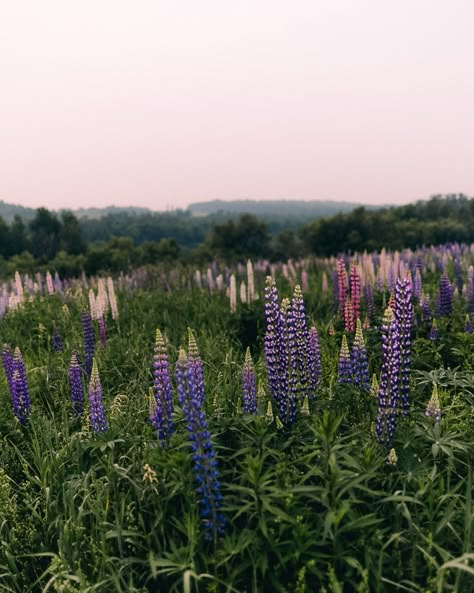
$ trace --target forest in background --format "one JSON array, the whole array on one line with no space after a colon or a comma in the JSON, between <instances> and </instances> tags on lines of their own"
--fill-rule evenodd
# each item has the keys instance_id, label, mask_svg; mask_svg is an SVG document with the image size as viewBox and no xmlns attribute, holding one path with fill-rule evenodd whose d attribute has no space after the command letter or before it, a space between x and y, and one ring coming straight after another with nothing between
<instances>
[{"instance_id":1,"label":"forest in background","mask_svg":"<svg viewBox=\"0 0 474 593\"><path fill-rule=\"evenodd\" d=\"M329 216L308 216L309 202L296 202L292 214L287 207L290 202L270 202L275 206L272 213L256 216L258 202L246 201L240 206L252 211L247 213L236 211L236 203L230 202L229 211L221 210L222 202L203 203L210 213L198 215L190 209L156 213L143 209L106 208L104 216L96 218L82 217L71 211L53 212L43 208L35 210L33 216L29 209L10 210L6 220L0 216L0 275L18 272L30 272L43 267L67 276L123 271L137 266L162 262L201 262L213 259L231 260L251 258L278 260L309 255L323 256L348 251L371 251L383 248L398 249L451 242L474 242L474 200L459 193L445 196L440 195L408 205L375 209L361 206ZM1 202L0 213L9 205ZM328 204L323 201L321 213ZM94 208L96 216L101 210Z\"/></svg>"}]
</instances>

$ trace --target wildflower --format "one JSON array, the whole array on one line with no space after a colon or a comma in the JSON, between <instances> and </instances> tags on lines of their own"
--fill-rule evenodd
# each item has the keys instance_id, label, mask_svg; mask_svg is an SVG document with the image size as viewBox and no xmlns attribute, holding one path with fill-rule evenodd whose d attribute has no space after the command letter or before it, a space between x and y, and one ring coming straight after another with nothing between
<instances>
[{"instance_id":1,"label":"wildflower","mask_svg":"<svg viewBox=\"0 0 474 593\"><path fill-rule=\"evenodd\" d=\"M89 415L92 428L94 432L102 432L107 430L107 424L105 416L105 412L103 402L102 389L97 364L95 358L93 358L91 376L89 384L88 396L89 398Z\"/></svg>"},{"instance_id":2,"label":"wildflower","mask_svg":"<svg viewBox=\"0 0 474 593\"><path fill-rule=\"evenodd\" d=\"M352 333L355 329L354 322L354 312L351 300L348 296L345 304L344 313L344 328L346 332Z\"/></svg>"},{"instance_id":3,"label":"wildflower","mask_svg":"<svg viewBox=\"0 0 474 593\"><path fill-rule=\"evenodd\" d=\"M310 414L309 403L308 396L305 396L301 409L301 415L305 416L309 416Z\"/></svg>"},{"instance_id":4,"label":"wildflower","mask_svg":"<svg viewBox=\"0 0 474 593\"><path fill-rule=\"evenodd\" d=\"M192 458L196 480L198 485L197 492L199 496L200 512L208 539L216 540L223 531L225 521L220 509L222 502L222 496L218 479L217 462L205 414L202 408L202 399L198 391L196 383L196 376L184 350L181 349L176 367L176 374L178 401L183 410L192 453Z\"/></svg>"},{"instance_id":5,"label":"wildflower","mask_svg":"<svg viewBox=\"0 0 474 593\"><path fill-rule=\"evenodd\" d=\"M367 351L362 331L360 319L357 319L356 333L352 350L352 371L354 384L359 386L364 390L369 391L369 381L368 364Z\"/></svg>"},{"instance_id":6,"label":"wildflower","mask_svg":"<svg viewBox=\"0 0 474 593\"><path fill-rule=\"evenodd\" d=\"M195 338L191 329L188 327L188 361L191 369L195 376L195 386L197 395L200 399L201 404L203 404L205 396L204 387L204 375L203 364Z\"/></svg>"},{"instance_id":7,"label":"wildflower","mask_svg":"<svg viewBox=\"0 0 474 593\"><path fill-rule=\"evenodd\" d=\"M388 448L392 442L395 431L399 400L400 362L400 340L398 332L398 325L396 322L394 314L391 308L387 307L384 316L382 326L382 346L381 377L380 381L378 410L376 424L376 437L379 443L383 444Z\"/></svg>"},{"instance_id":8,"label":"wildflower","mask_svg":"<svg viewBox=\"0 0 474 593\"><path fill-rule=\"evenodd\" d=\"M169 439L173 431L172 414L172 389L169 371L169 362L164 340L160 330L156 329L156 334L153 365L154 391L155 404L153 413L150 417L150 421L157 432L159 440L163 442Z\"/></svg>"},{"instance_id":9,"label":"wildflower","mask_svg":"<svg viewBox=\"0 0 474 593\"><path fill-rule=\"evenodd\" d=\"M436 319L433 319L431 328L429 334L428 338L432 341L436 341L438 339L439 331L437 326Z\"/></svg>"},{"instance_id":10,"label":"wildflower","mask_svg":"<svg viewBox=\"0 0 474 593\"><path fill-rule=\"evenodd\" d=\"M11 396L13 411L20 424L24 425L29 420L31 404L25 366L20 349L16 347L11 363Z\"/></svg>"},{"instance_id":11,"label":"wildflower","mask_svg":"<svg viewBox=\"0 0 474 593\"><path fill-rule=\"evenodd\" d=\"M103 315L102 315L98 318L97 323L98 321L99 335L100 341L102 346L105 346L107 341L106 328L106 324L105 319Z\"/></svg>"},{"instance_id":12,"label":"wildflower","mask_svg":"<svg viewBox=\"0 0 474 593\"><path fill-rule=\"evenodd\" d=\"M57 352L61 351L63 349L63 345L62 340L57 327L55 323L53 327L52 342L53 349L56 353Z\"/></svg>"},{"instance_id":13,"label":"wildflower","mask_svg":"<svg viewBox=\"0 0 474 593\"><path fill-rule=\"evenodd\" d=\"M242 372L243 394L243 412L246 414L257 414L257 409L256 384L256 380L253 362L252 359L249 348L247 348Z\"/></svg>"},{"instance_id":14,"label":"wildflower","mask_svg":"<svg viewBox=\"0 0 474 593\"><path fill-rule=\"evenodd\" d=\"M290 360L290 382L291 398L295 401L306 394L308 387L308 378L307 357L308 331L306 323L304 303L300 287L298 284L295 288L293 297L288 307L287 326L288 348ZM290 413L297 413L292 408ZM291 419L293 422L296 418Z\"/></svg>"},{"instance_id":15,"label":"wildflower","mask_svg":"<svg viewBox=\"0 0 474 593\"><path fill-rule=\"evenodd\" d=\"M440 279L438 295L439 305L439 314L442 316L449 316L452 310L452 306L453 288L449 280L449 278L445 269L442 274Z\"/></svg>"},{"instance_id":16,"label":"wildflower","mask_svg":"<svg viewBox=\"0 0 474 593\"><path fill-rule=\"evenodd\" d=\"M344 318L346 302L347 298L347 274L345 268L345 264L343 259L339 259L337 262L337 286L338 296L339 310L342 318Z\"/></svg>"},{"instance_id":17,"label":"wildflower","mask_svg":"<svg viewBox=\"0 0 474 593\"><path fill-rule=\"evenodd\" d=\"M467 314L465 319L464 330L465 333L469 334L473 333L473 325L470 318L469 314Z\"/></svg>"},{"instance_id":18,"label":"wildflower","mask_svg":"<svg viewBox=\"0 0 474 593\"><path fill-rule=\"evenodd\" d=\"M421 301L421 310L422 316L421 314L422 321L429 321L433 318L430 302L429 296L423 295L422 294Z\"/></svg>"},{"instance_id":19,"label":"wildflower","mask_svg":"<svg viewBox=\"0 0 474 593\"><path fill-rule=\"evenodd\" d=\"M230 278L230 291L229 295L230 301L230 309L231 313L235 313L237 309L237 298L236 279L234 274L232 274Z\"/></svg>"},{"instance_id":20,"label":"wildflower","mask_svg":"<svg viewBox=\"0 0 474 593\"><path fill-rule=\"evenodd\" d=\"M390 465L396 465L398 461L398 458L396 452L394 448L391 448L387 457L387 464Z\"/></svg>"},{"instance_id":21,"label":"wildflower","mask_svg":"<svg viewBox=\"0 0 474 593\"><path fill-rule=\"evenodd\" d=\"M349 349L346 336L343 334L342 340L339 358L338 365L338 383L352 383L352 369Z\"/></svg>"},{"instance_id":22,"label":"wildflower","mask_svg":"<svg viewBox=\"0 0 474 593\"><path fill-rule=\"evenodd\" d=\"M425 416L429 417L433 417L437 425L441 420L441 410L439 398L437 385L434 383L432 393L425 412Z\"/></svg>"},{"instance_id":23,"label":"wildflower","mask_svg":"<svg viewBox=\"0 0 474 593\"><path fill-rule=\"evenodd\" d=\"M366 302L367 309L367 313L369 318L372 319L375 317L375 306L373 290L372 285L368 284L367 284L364 289L365 302Z\"/></svg>"},{"instance_id":24,"label":"wildflower","mask_svg":"<svg viewBox=\"0 0 474 593\"><path fill-rule=\"evenodd\" d=\"M90 376L92 368L95 348L95 344L94 331L90 314L84 310L82 314L82 321L83 335L84 347L85 369L86 375Z\"/></svg>"},{"instance_id":25,"label":"wildflower","mask_svg":"<svg viewBox=\"0 0 474 593\"><path fill-rule=\"evenodd\" d=\"M80 416L83 412L83 388L82 384L81 371L78 358L77 353L73 352L71 357L69 369L69 378L71 393L71 398L73 413Z\"/></svg>"},{"instance_id":26,"label":"wildflower","mask_svg":"<svg viewBox=\"0 0 474 593\"><path fill-rule=\"evenodd\" d=\"M247 262L246 271L247 269L247 280L248 300L247 298L248 303L252 303L255 299L254 275L253 265L250 258Z\"/></svg>"},{"instance_id":27,"label":"wildflower","mask_svg":"<svg viewBox=\"0 0 474 593\"><path fill-rule=\"evenodd\" d=\"M466 292L468 308L468 313L474 313L474 268L471 264L468 269L468 278Z\"/></svg>"},{"instance_id":28,"label":"wildflower","mask_svg":"<svg viewBox=\"0 0 474 593\"><path fill-rule=\"evenodd\" d=\"M353 327L359 317L360 317L360 289L361 285L360 276L358 272L357 266L353 265L351 268L349 281L350 285L350 298L352 307L353 315Z\"/></svg>"},{"instance_id":29,"label":"wildflower","mask_svg":"<svg viewBox=\"0 0 474 593\"><path fill-rule=\"evenodd\" d=\"M372 379L370 389L370 394L374 397L378 397L379 387L379 382L378 382L376 374L375 373L372 375Z\"/></svg>"},{"instance_id":30,"label":"wildflower","mask_svg":"<svg viewBox=\"0 0 474 593\"><path fill-rule=\"evenodd\" d=\"M411 284L409 278L402 279L404 280L397 279L395 293L396 304L395 311L395 317L398 327L398 331L400 342L400 393L402 410L406 416L409 412L410 373L411 367L411 327L413 316L413 308L411 300Z\"/></svg>"}]
</instances>

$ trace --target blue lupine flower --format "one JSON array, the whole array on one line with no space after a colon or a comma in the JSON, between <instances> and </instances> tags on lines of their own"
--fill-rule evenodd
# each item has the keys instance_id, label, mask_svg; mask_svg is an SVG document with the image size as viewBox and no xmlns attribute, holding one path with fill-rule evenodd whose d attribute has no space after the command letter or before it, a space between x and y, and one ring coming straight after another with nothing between
<instances>
[{"instance_id":1,"label":"blue lupine flower","mask_svg":"<svg viewBox=\"0 0 474 593\"><path fill-rule=\"evenodd\" d=\"M408 277L402 280L397 278L395 293L395 318L398 325L398 333L400 341L400 386L401 406L404 414L408 416L410 404L409 400L410 390L411 350L411 331L413 316L413 307L411 299L411 283Z\"/></svg>"},{"instance_id":2,"label":"blue lupine flower","mask_svg":"<svg viewBox=\"0 0 474 593\"><path fill-rule=\"evenodd\" d=\"M150 416L150 421L158 433L158 437L162 443L168 440L173 431L172 413L173 409L172 396L172 389L169 371L169 360L165 345L161 331L157 328L154 352L153 370L154 382L154 397L155 403L153 412Z\"/></svg>"},{"instance_id":3,"label":"blue lupine flower","mask_svg":"<svg viewBox=\"0 0 474 593\"><path fill-rule=\"evenodd\" d=\"M215 541L223 532L225 519L220 510L222 502L216 456L204 411L202 407L202 400L196 384L196 376L192 366L189 362L184 350L181 349L176 367L177 394L179 403L184 413L192 455L195 477L198 485L197 492L199 497L200 513L206 532L206 537Z\"/></svg>"},{"instance_id":4,"label":"blue lupine flower","mask_svg":"<svg viewBox=\"0 0 474 593\"><path fill-rule=\"evenodd\" d=\"M81 415L83 412L84 401L83 400L83 389L81 371L77 353L73 352L71 357L69 369L69 378L71 393L72 410L75 415Z\"/></svg>"},{"instance_id":5,"label":"blue lupine flower","mask_svg":"<svg viewBox=\"0 0 474 593\"><path fill-rule=\"evenodd\" d=\"M338 363L338 383L352 383L352 368L349 348L348 345L346 335L343 335L342 340Z\"/></svg>"},{"instance_id":6,"label":"blue lupine flower","mask_svg":"<svg viewBox=\"0 0 474 593\"><path fill-rule=\"evenodd\" d=\"M367 351L363 335L360 318L357 319L356 330L352 351L352 365L353 383L368 392L370 388Z\"/></svg>"}]
</instances>

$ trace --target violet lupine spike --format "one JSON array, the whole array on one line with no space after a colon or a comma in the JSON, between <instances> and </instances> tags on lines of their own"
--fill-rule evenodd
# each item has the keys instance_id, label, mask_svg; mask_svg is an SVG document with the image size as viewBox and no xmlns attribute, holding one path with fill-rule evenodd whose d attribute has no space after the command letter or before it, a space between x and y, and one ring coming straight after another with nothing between
<instances>
[{"instance_id":1,"label":"violet lupine spike","mask_svg":"<svg viewBox=\"0 0 474 593\"><path fill-rule=\"evenodd\" d=\"M400 359L400 342L398 332L398 325L391 307L387 307L384 316L381 329L382 333L382 345L381 372L378 399L378 410L376 422L375 431L377 441L388 449L392 442L396 427L399 403Z\"/></svg>"},{"instance_id":2,"label":"violet lupine spike","mask_svg":"<svg viewBox=\"0 0 474 593\"><path fill-rule=\"evenodd\" d=\"M173 431L172 413L173 411L172 392L172 388L169 369L169 361L164 340L161 331L157 328L154 351L153 370L154 384L154 388L153 392L155 401L153 412L150 416L150 421L157 432L159 440L163 443L168 441Z\"/></svg>"},{"instance_id":3,"label":"violet lupine spike","mask_svg":"<svg viewBox=\"0 0 474 593\"><path fill-rule=\"evenodd\" d=\"M55 323L53 327L52 342L53 351L58 352L62 351L63 347L63 345L62 340L57 327Z\"/></svg>"},{"instance_id":4,"label":"violet lupine spike","mask_svg":"<svg viewBox=\"0 0 474 593\"><path fill-rule=\"evenodd\" d=\"M469 314L467 314L465 320L463 331L468 334L472 334L474 330L472 322L470 318Z\"/></svg>"},{"instance_id":5,"label":"violet lupine spike","mask_svg":"<svg viewBox=\"0 0 474 593\"><path fill-rule=\"evenodd\" d=\"M422 295L422 281L421 274L419 268L416 268L413 280L413 294L417 301L421 303Z\"/></svg>"},{"instance_id":6,"label":"violet lupine spike","mask_svg":"<svg viewBox=\"0 0 474 593\"><path fill-rule=\"evenodd\" d=\"M307 394L308 384L307 352L308 334L303 296L300 287L297 285L294 290L294 294L288 312L288 334L290 357L290 372L300 387L294 391L297 398L302 398Z\"/></svg>"},{"instance_id":7,"label":"violet lupine spike","mask_svg":"<svg viewBox=\"0 0 474 593\"><path fill-rule=\"evenodd\" d=\"M356 322L360 315L360 305L361 287L361 283L360 276L358 272L357 266L353 265L350 272L350 297L353 315L353 326L355 327Z\"/></svg>"},{"instance_id":8,"label":"violet lupine spike","mask_svg":"<svg viewBox=\"0 0 474 593\"><path fill-rule=\"evenodd\" d=\"M435 423L438 424L441 420L441 408L439 398L437 385L434 383L432 393L425 412L425 416L434 418Z\"/></svg>"},{"instance_id":9,"label":"violet lupine spike","mask_svg":"<svg viewBox=\"0 0 474 593\"><path fill-rule=\"evenodd\" d=\"M91 317L88 312L84 310L82 314L82 327L83 331L84 351L84 355L85 371L88 378L91 374L95 349L95 343L94 330Z\"/></svg>"},{"instance_id":10,"label":"violet lupine spike","mask_svg":"<svg viewBox=\"0 0 474 593\"><path fill-rule=\"evenodd\" d=\"M352 351L352 366L353 380L354 384L366 391L370 391L369 379L368 362L367 351L363 335L361 323L360 319L357 320L356 331Z\"/></svg>"},{"instance_id":11,"label":"violet lupine spike","mask_svg":"<svg viewBox=\"0 0 474 593\"><path fill-rule=\"evenodd\" d=\"M468 277L466 290L467 302L468 313L474 313L474 268L471 264L468 269Z\"/></svg>"},{"instance_id":12,"label":"violet lupine spike","mask_svg":"<svg viewBox=\"0 0 474 593\"><path fill-rule=\"evenodd\" d=\"M12 366L13 373L12 376L12 401L15 415L20 423L23 425L28 421L31 407L29 389L26 374L26 369L20 349L17 347L14 352Z\"/></svg>"},{"instance_id":13,"label":"violet lupine spike","mask_svg":"<svg viewBox=\"0 0 474 593\"><path fill-rule=\"evenodd\" d=\"M396 304L394 313L396 321L398 325L398 331L400 342L400 385L401 407L404 415L408 415L410 407L410 384L411 362L411 333L413 317L413 308L411 296L411 283L408 277L404 279L397 279L395 292Z\"/></svg>"},{"instance_id":14,"label":"violet lupine spike","mask_svg":"<svg viewBox=\"0 0 474 593\"><path fill-rule=\"evenodd\" d=\"M338 383L352 383L352 367L349 348L346 335L342 335L342 340L338 363Z\"/></svg>"},{"instance_id":15,"label":"violet lupine spike","mask_svg":"<svg viewBox=\"0 0 474 593\"><path fill-rule=\"evenodd\" d=\"M348 296L346 302L344 312L344 330L349 333L353 333L355 329L354 320L354 312L351 300Z\"/></svg>"},{"instance_id":16,"label":"violet lupine spike","mask_svg":"<svg viewBox=\"0 0 474 593\"><path fill-rule=\"evenodd\" d=\"M322 371L320 346L318 333L316 327L312 326L310 329L308 335L307 358L308 365L309 385L309 397L314 398L319 387L321 380Z\"/></svg>"},{"instance_id":17,"label":"violet lupine spike","mask_svg":"<svg viewBox=\"0 0 474 593\"><path fill-rule=\"evenodd\" d=\"M428 337L431 341L435 341L438 339L439 331L437 326L436 319L433 319L432 324Z\"/></svg>"},{"instance_id":18,"label":"violet lupine spike","mask_svg":"<svg viewBox=\"0 0 474 593\"><path fill-rule=\"evenodd\" d=\"M345 263L342 258L337 261L337 275L338 297L339 311L342 318L344 319L345 313L345 309L347 297L347 275L345 267Z\"/></svg>"},{"instance_id":19,"label":"violet lupine spike","mask_svg":"<svg viewBox=\"0 0 474 593\"><path fill-rule=\"evenodd\" d=\"M83 389L81 371L77 353L73 352L71 356L69 371L69 379L71 394L71 399L73 414L77 416L82 415L84 406L83 395Z\"/></svg>"},{"instance_id":20,"label":"violet lupine spike","mask_svg":"<svg viewBox=\"0 0 474 593\"><path fill-rule=\"evenodd\" d=\"M257 403L256 380L255 372L253 363L249 348L247 348L242 373L243 397L243 414L257 414Z\"/></svg>"},{"instance_id":21,"label":"violet lupine spike","mask_svg":"<svg viewBox=\"0 0 474 593\"><path fill-rule=\"evenodd\" d=\"M422 295L421 300L421 317L422 321L431 321L433 317L432 311L431 309L429 296L425 295Z\"/></svg>"},{"instance_id":22,"label":"violet lupine spike","mask_svg":"<svg viewBox=\"0 0 474 593\"><path fill-rule=\"evenodd\" d=\"M282 318L278 300L278 293L275 283L269 275L266 280L266 284L264 294L264 299L266 326L264 345L270 395L275 403L277 410L277 415L282 418L286 417L288 393L288 357L286 345L284 323Z\"/></svg>"},{"instance_id":23,"label":"violet lupine spike","mask_svg":"<svg viewBox=\"0 0 474 593\"><path fill-rule=\"evenodd\" d=\"M12 394L12 390L13 366L13 359L12 355L11 350L8 344L4 344L2 351L2 364L5 374L10 394Z\"/></svg>"},{"instance_id":24,"label":"violet lupine spike","mask_svg":"<svg viewBox=\"0 0 474 593\"><path fill-rule=\"evenodd\" d=\"M95 358L93 358L92 368L88 391L89 407L89 417L92 428L94 432L105 432L107 429L107 424L104 410L102 389L97 364Z\"/></svg>"},{"instance_id":25,"label":"violet lupine spike","mask_svg":"<svg viewBox=\"0 0 474 593\"><path fill-rule=\"evenodd\" d=\"M100 342L102 346L105 346L107 342L106 325L105 317L102 314L98 319L99 336Z\"/></svg>"},{"instance_id":26,"label":"violet lupine spike","mask_svg":"<svg viewBox=\"0 0 474 593\"><path fill-rule=\"evenodd\" d=\"M204 385L204 375L203 364L197 344L192 330L188 327L188 360L190 367L195 375L195 383L198 396L201 400L201 405L203 405L205 396Z\"/></svg>"},{"instance_id":27,"label":"violet lupine spike","mask_svg":"<svg viewBox=\"0 0 474 593\"><path fill-rule=\"evenodd\" d=\"M439 314L442 316L449 316L452 311L452 306L453 288L449 280L446 269L444 270L441 276L439 284L439 290L438 294L439 298Z\"/></svg>"},{"instance_id":28,"label":"violet lupine spike","mask_svg":"<svg viewBox=\"0 0 474 593\"><path fill-rule=\"evenodd\" d=\"M280 309L280 313L282 325L282 349L283 355L287 361L287 371L286 375L287 397L285 403L285 409L282 410L283 414L280 419L283 424L289 425L296 421L297 405L298 395L301 390L301 385L298 379L298 369L293 367L293 361L297 359L297 343L295 323L292 317L291 302L289 298L283 298L281 304Z\"/></svg>"},{"instance_id":29,"label":"violet lupine spike","mask_svg":"<svg viewBox=\"0 0 474 593\"><path fill-rule=\"evenodd\" d=\"M364 288L364 292L365 300L367 308L367 314L370 319L373 319L375 316L375 304L374 299L373 288L371 284L367 284Z\"/></svg>"},{"instance_id":30,"label":"violet lupine spike","mask_svg":"<svg viewBox=\"0 0 474 593\"><path fill-rule=\"evenodd\" d=\"M181 348L176 366L176 380L178 401L183 411L191 449L194 473L198 485L197 492L199 497L200 513L206 532L206 538L215 541L224 532L225 519L220 510L222 503L222 496L220 487L216 456L205 414L202 408L202 403L196 382L196 377L184 350Z\"/></svg>"}]
</instances>

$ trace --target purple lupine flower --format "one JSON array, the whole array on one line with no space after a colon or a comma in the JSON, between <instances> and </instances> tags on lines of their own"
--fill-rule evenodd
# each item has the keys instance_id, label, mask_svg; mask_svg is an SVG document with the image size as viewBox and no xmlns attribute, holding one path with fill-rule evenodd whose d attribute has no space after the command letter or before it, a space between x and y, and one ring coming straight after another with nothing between
<instances>
[{"instance_id":1,"label":"purple lupine flower","mask_svg":"<svg viewBox=\"0 0 474 593\"><path fill-rule=\"evenodd\" d=\"M465 320L464 328L464 332L468 334L472 334L474 330L473 325L470 318L469 314L467 314Z\"/></svg>"},{"instance_id":2,"label":"purple lupine flower","mask_svg":"<svg viewBox=\"0 0 474 593\"><path fill-rule=\"evenodd\" d=\"M350 333L354 332L355 328L354 319L354 311L352 305L351 299L348 297L345 304L344 313L344 330Z\"/></svg>"},{"instance_id":3,"label":"purple lupine flower","mask_svg":"<svg viewBox=\"0 0 474 593\"><path fill-rule=\"evenodd\" d=\"M468 269L468 278L466 291L467 299L468 313L474 313L474 268L471 264Z\"/></svg>"},{"instance_id":4,"label":"purple lupine flower","mask_svg":"<svg viewBox=\"0 0 474 593\"><path fill-rule=\"evenodd\" d=\"M155 403L153 412L150 416L150 421L157 432L159 440L163 443L169 439L173 431L172 413L173 409L172 396L172 389L169 368L169 361L164 340L160 330L157 328L154 352L153 368L154 386L154 399Z\"/></svg>"},{"instance_id":5,"label":"purple lupine flower","mask_svg":"<svg viewBox=\"0 0 474 593\"><path fill-rule=\"evenodd\" d=\"M204 382L204 373L203 364L197 344L194 336L192 330L188 327L188 363L195 376L195 386L197 394L201 401L201 405L203 405L205 397Z\"/></svg>"},{"instance_id":6,"label":"purple lupine flower","mask_svg":"<svg viewBox=\"0 0 474 593\"><path fill-rule=\"evenodd\" d=\"M437 326L436 319L433 319L431 328L428 336L429 340L434 341L436 341L438 339L439 331Z\"/></svg>"},{"instance_id":7,"label":"purple lupine flower","mask_svg":"<svg viewBox=\"0 0 474 593\"><path fill-rule=\"evenodd\" d=\"M337 261L337 275L338 297L339 311L342 318L344 319L346 302L347 298L347 275L345 267L345 263L342 258Z\"/></svg>"},{"instance_id":8,"label":"purple lupine flower","mask_svg":"<svg viewBox=\"0 0 474 593\"><path fill-rule=\"evenodd\" d=\"M91 425L94 432L103 432L107 430L107 425L103 401L102 389L97 364L94 357L93 361L88 393L89 405L89 416Z\"/></svg>"},{"instance_id":9,"label":"purple lupine flower","mask_svg":"<svg viewBox=\"0 0 474 593\"><path fill-rule=\"evenodd\" d=\"M435 423L438 424L441 420L441 409L438 392L437 385L434 383L432 393L425 412L425 416L434 418Z\"/></svg>"},{"instance_id":10,"label":"purple lupine flower","mask_svg":"<svg viewBox=\"0 0 474 593\"><path fill-rule=\"evenodd\" d=\"M82 415L84 402L83 401L83 389L81 371L77 353L73 352L71 356L69 371L69 379L71 394L72 409L74 415Z\"/></svg>"},{"instance_id":11,"label":"purple lupine flower","mask_svg":"<svg viewBox=\"0 0 474 593\"><path fill-rule=\"evenodd\" d=\"M413 307L411 297L411 283L408 277L404 279L397 279L395 291L395 299L396 303L394 312L396 321L398 325L398 333L400 341L400 387L401 405L404 415L408 415L410 406L409 396L410 392L411 351L411 332L413 317Z\"/></svg>"},{"instance_id":12,"label":"purple lupine flower","mask_svg":"<svg viewBox=\"0 0 474 593\"><path fill-rule=\"evenodd\" d=\"M321 356L319 340L317 329L314 326L310 328L308 335L307 358L309 381L309 395L311 398L315 397L316 392L319 387L321 380L322 369L321 362Z\"/></svg>"},{"instance_id":13,"label":"purple lupine flower","mask_svg":"<svg viewBox=\"0 0 474 593\"><path fill-rule=\"evenodd\" d=\"M339 292L338 275L337 271L333 271L331 275L332 279L333 293L333 304L334 310L335 312L339 310Z\"/></svg>"},{"instance_id":14,"label":"purple lupine flower","mask_svg":"<svg viewBox=\"0 0 474 593\"><path fill-rule=\"evenodd\" d=\"M191 449L194 472L198 486L197 491L199 497L200 513L206 532L206 538L215 541L223 533L225 519L220 510L222 502L216 456L205 414L202 408L202 399L196 381L196 375L188 360L185 351L181 349L176 367L176 379L178 400L184 414Z\"/></svg>"},{"instance_id":15,"label":"purple lupine flower","mask_svg":"<svg viewBox=\"0 0 474 593\"><path fill-rule=\"evenodd\" d=\"M425 295L422 295L421 300L421 315L422 321L431 321L433 316L432 313L429 296Z\"/></svg>"},{"instance_id":16,"label":"purple lupine flower","mask_svg":"<svg viewBox=\"0 0 474 593\"><path fill-rule=\"evenodd\" d=\"M352 366L353 380L354 384L366 391L370 390L369 379L368 362L367 351L363 335L360 318L357 320L356 331L352 351Z\"/></svg>"},{"instance_id":17,"label":"purple lupine flower","mask_svg":"<svg viewBox=\"0 0 474 593\"><path fill-rule=\"evenodd\" d=\"M289 395L288 382L288 357L284 323L278 302L278 294L276 286L270 275L266 280L266 284L264 294L266 329L264 341L264 347L270 394L277 408L277 414L281 421L286 419Z\"/></svg>"},{"instance_id":18,"label":"purple lupine flower","mask_svg":"<svg viewBox=\"0 0 474 593\"><path fill-rule=\"evenodd\" d=\"M55 323L53 327L52 342L53 351L58 352L62 351L63 347L63 345L62 340L57 327Z\"/></svg>"},{"instance_id":19,"label":"purple lupine flower","mask_svg":"<svg viewBox=\"0 0 474 593\"><path fill-rule=\"evenodd\" d=\"M107 342L106 327L106 323L105 319L103 315L101 315L98 319L99 336L100 342L102 346L105 346Z\"/></svg>"},{"instance_id":20,"label":"purple lupine flower","mask_svg":"<svg viewBox=\"0 0 474 593\"><path fill-rule=\"evenodd\" d=\"M387 307L384 316L381 329L382 333L382 344L381 373L378 397L378 410L376 422L375 431L377 441L388 449L392 442L395 431L399 404L400 358L400 341L398 333L398 325L391 307Z\"/></svg>"},{"instance_id":21,"label":"purple lupine flower","mask_svg":"<svg viewBox=\"0 0 474 593\"><path fill-rule=\"evenodd\" d=\"M304 302L300 287L297 285L294 290L294 295L289 305L287 319L288 341L288 348L290 356L290 389L293 396L296 400L303 398L307 394L308 384L307 352L308 332L306 321Z\"/></svg>"},{"instance_id":22,"label":"purple lupine flower","mask_svg":"<svg viewBox=\"0 0 474 593\"><path fill-rule=\"evenodd\" d=\"M338 363L338 383L352 383L352 368L350 354L346 336L344 333L342 340Z\"/></svg>"},{"instance_id":23,"label":"purple lupine flower","mask_svg":"<svg viewBox=\"0 0 474 593\"><path fill-rule=\"evenodd\" d=\"M368 318L373 319L375 316L375 304L374 299L373 288L371 284L367 284L364 288L364 293L367 309Z\"/></svg>"},{"instance_id":24,"label":"purple lupine flower","mask_svg":"<svg viewBox=\"0 0 474 593\"><path fill-rule=\"evenodd\" d=\"M286 403L283 416L278 418L282 424L289 425L296 421L297 407L297 399L302 387L298 380L298 370L293 367L293 360L297 360L297 345L296 330L294 320L292 319L291 302L289 298L284 298L281 303L280 310L280 314L282 326L282 354L287 362L287 371L285 377L287 393Z\"/></svg>"},{"instance_id":25,"label":"purple lupine flower","mask_svg":"<svg viewBox=\"0 0 474 593\"><path fill-rule=\"evenodd\" d=\"M460 293L462 292L463 286L462 273L462 269L460 260L459 255L458 256L454 258L453 263L454 272L457 286Z\"/></svg>"},{"instance_id":26,"label":"purple lupine flower","mask_svg":"<svg viewBox=\"0 0 474 593\"><path fill-rule=\"evenodd\" d=\"M413 294L419 303L420 301L421 303L422 293L422 280L420 270L416 268L413 280Z\"/></svg>"},{"instance_id":27,"label":"purple lupine flower","mask_svg":"<svg viewBox=\"0 0 474 593\"><path fill-rule=\"evenodd\" d=\"M250 348L247 348L242 373L243 395L243 412L246 414L256 414L257 412L256 380L252 358L250 352Z\"/></svg>"},{"instance_id":28,"label":"purple lupine flower","mask_svg":"<svg viewBox=\"0 0 474 593\"><path fill-rule=\"evenodd\" d=\"M4 344L3 347L1 356L2 360L2 364L5 374L9 391L12 396L12 392L13 393L12 389L13 367L13 359L10 348L8 344Z\"/></svg>"},{"instance_id":29,"label":"purple lupine flower","mask_svg":"<svg viewBox=\"0 0 474 593\"><path fill-rule=\"evenodd\" d=\"M26 374L26 369L20 349L17 347L14 352L12 364L12 402L15 415L20 423L24 425L29 418L31 405L30 400L29 389Z\"/></svg>"},{"instance_id":30,"label":"purple lupine flower","mask_svg":"<svg viewBox=\"0 0 474 593\"><path fill-rule=\"evenodd\" d=\"M452 311L452 306L453 288L449 280L449 278L445 269L442 274L440 279L438 296L439 302L439 314L442 316L449 316Z\"/></svg>"},{"instance_id":31,"label":"purple lupine flower","mask_svg":"<svg viewBox=\"0 0 474 593\"><path fill-rule=\"evenodd\" d=\"M85 372L88 377L91 375L95 350L95 343L94 330L91 317L89 313L85 309L82 314L82 327L83 331L84 351Z\"/></svg>"}]
</instances>

